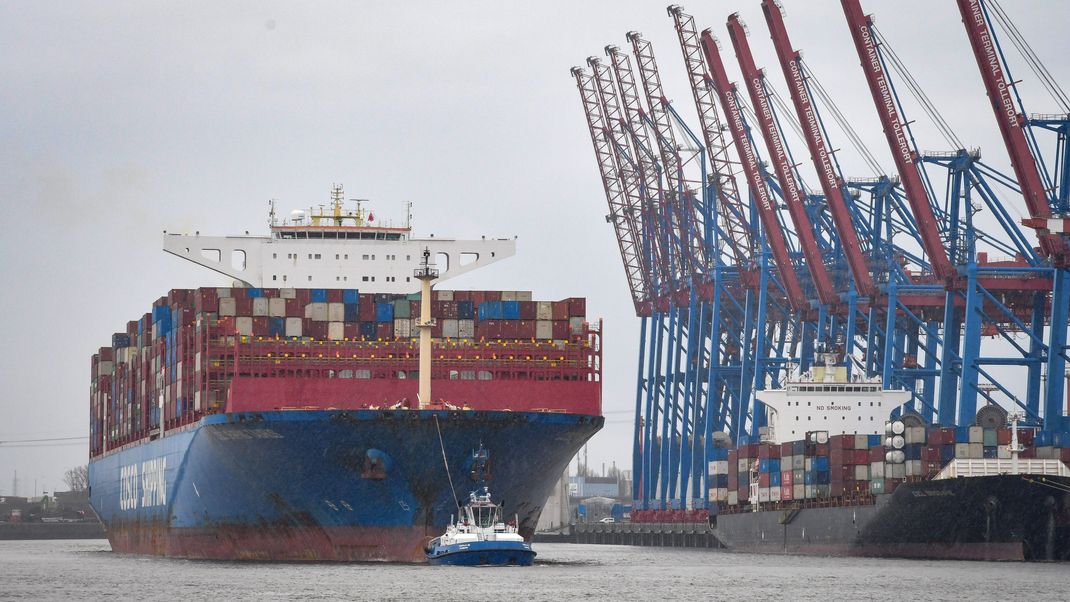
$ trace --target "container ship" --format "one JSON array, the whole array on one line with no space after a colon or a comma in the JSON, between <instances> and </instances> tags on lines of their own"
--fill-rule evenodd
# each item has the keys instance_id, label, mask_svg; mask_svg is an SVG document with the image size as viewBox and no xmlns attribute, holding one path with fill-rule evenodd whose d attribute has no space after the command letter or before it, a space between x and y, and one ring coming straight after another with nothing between
<instances>
[{"instance_id":1,"label":"container ship","mask_svg":"<svg viewBox=\"0 0 1070 602\"><path fill-rule=\"evenodd\" d=\"M778 390L754 392L767 408L768 423L758 441L730 448L724 444L713 450L708 476L710 511L632 511L632 522L664 522L667 512L682 521L708 519L717 540L727 548L741 552L990 560L1070 560L1070 441L1065 436L1017 426L1017 418L994 404L982 407L973 426L946 428L924 424L920 416L902 410L911 392L883 389L879 381L849 380L835 353L826 353L822 364Z\"/></svg>"},{"instance_id":2,"label":"container ship","mask_svg":"<svg viewBox=\"0 0 1070 602\"><path fill-rule=\"evenodd\" d=\"M514 255L516 242L506 239L456 240L412 237L409 219L403 227L376 224L371 211L344 208L342 187L335 187L327 210L296 211L280 222L272 206L269 236L216 237L164 233L164 250L233 278L234 287L171 290L91 357L89 496L115 552L213 559L424 562L426 542L443 531L476 478L473 451L483 448L491 457L478 471L502 498L506 515L519 517L519 532L530 540L545 500L575 452L601 427L601 325L587 320L584 298L537 302L527 291L437 290L427 295L416 294L429 272L421 257L437 257L436 283ZM429 330L431 396L421 399L418 330Z\"/></svg>"}]
</instances>

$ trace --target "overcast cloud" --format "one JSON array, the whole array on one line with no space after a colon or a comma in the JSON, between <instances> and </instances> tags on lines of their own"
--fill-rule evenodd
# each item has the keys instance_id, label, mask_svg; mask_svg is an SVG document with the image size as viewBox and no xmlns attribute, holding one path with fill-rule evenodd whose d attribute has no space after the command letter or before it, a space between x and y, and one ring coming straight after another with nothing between
<instances>
[{"instance_id":1,"label":"overcast cloud","mask_svg":"<svg viewBox=\"0 0 1070 602\"><path fill-rule=\"evenodd\" d=\"M326 202L331 183L342 182L350 195L371 198L378 216L403 220L403 202L413 200L417 235L518 235L518 257L450 282L456 288L531 289L540 300L587 295L590 315L606 318L604 403L608 426L590 443L590 464L629 464L638 323L633 315L584 121L569 69L636 28L655 44L666 89L684 116L695 115L671 21L660 2L323 2L309 3L249 2L4 2L0 4L0 191L6 228L0 240L4 276L1 290L0 439L87 435L89 357L170 288L228 285L227 280L161 252L160 231L265 232L267 200L274 197L285 210ZM990 164L1007 165L953 1L869 1L863 4L968 146L980 146ZM890 162L839 6L834 0L787 1L787 22L794 41L888 170ZM10 493L12 472L18 469L23 494L60 487L63 470L86 461L86 445L32 449L0 447L0 493ZM1057 78L1066 82L1068 2L1003 1ZM687 4L689 11L726 41L725 17L738 9L748 22L756 58L784 91L757 0ZM1028 81L1022 86L1033 112L1053 111L1050 100ZM921 120L917 128L922 148L942 148L941 139ZM839 156L849 174L870 175L846 151ZM798 141L788 138L801 158L806 156ZM833 131L837 148L847 142Z\"/></svg>"}]
</instances>

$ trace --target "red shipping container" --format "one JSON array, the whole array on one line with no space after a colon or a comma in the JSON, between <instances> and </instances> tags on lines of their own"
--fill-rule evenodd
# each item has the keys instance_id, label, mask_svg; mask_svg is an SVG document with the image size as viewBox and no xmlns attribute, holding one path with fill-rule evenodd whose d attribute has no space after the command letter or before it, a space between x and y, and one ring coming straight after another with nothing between
<instances>
[{"instance_id":1,"label":"red shipping container","mask_svg":"<svg viewBox=\"0 0 1070 602\"><path fill-rule=\"evenodd\" d=\"M218 312L218 296L215 288L201 288L197 290L195 301L195 310L197 313L212 312Z\"/></svg>"},{"instance_id":2,"label":"red shipping container","mask_svg":"<svg viewBox=\"0 0 1070 602\"><path fill-rule=\"evenodd\" d=\"M262 296L266 298L277 298L281 295L279 289L275 288L266 288L262 290Z\"/></svg>"},{"instance_id":3,"label":"red shipping container","mask_svg":"<svg viewBox=\"0 0 1070 602\"><path fill-rule=\"evenodd\" d=\"M265 337L270 335L269 323L267 317L254 317L252 320L252 332L254 336L260 336Z\"/></svg>"},{"instance_id":4,"label":"red shipping container","mask_svg":"<svg viewBox=\"0 0 1070 602\"><path fill-rule=\"evenodd\" d=\"M569 324L567 320L556 320L552 322L552 335L553 339L561 340L569 338Z\"/></svg>"},{"instance_id":5,"label":"red shipping container","mask_svg":"<svg viewBox=\"0 0 1070 602\"><path fill-rule=\"evenodd\" d=\"M832 435L830 438L829 444L831 448L845 449L849 450L854 448L854 435L845 435L841 434L839 435Z\"/></svg>"},{"instance_id":6,"label":"red shipping container","mask_svg":"<svg viewBox=\"0 0 1070 602\"><path fill-rule=\"evenodd\" d=\"M303 319L303 327L302 332L305 337L310 337L317 340L326 340L327 336L327 322L312 321L311 319Z\"/></svg>"},{"instance_id":7,"label":"red shipping container","mask_svg":"<svg viewBox=\"0 0 1070 602\"><path fill-rule=\"evenodd\" d=\"M868 450L854 450L852 464L859 465L869 464L870 463Z\"/></svg>"},{"instance_id":8,"label":"red shipping container","mask_svg":"<svg viewBox=\"0 0 1070 602\"><path fill-rule=\"evenodd\" d=\"M759 487L765 488L770 487L770 473L759 473Z\"/></svg>"},{"instance_id":9,"label":"red shipping container","mask_svg":"<svg viewBox=\"0 0 1070 602\"><path fill-rule=\"evenodd\" d=\"M843 481L839 482L831 482L829 486L829 493L830 497L842 497L844 493L845 487Z\"/></svg>"},{"instance_id":10,"label":"red shipping container","mask_svg":"<svg viewBox=\"0 0 1070 602\"><path fill-rule=\"evenodd\" d=\"M942 444L947 445L955 443L956 429L952 427L946 427L940 429L941 433L941 438Z\"/></svg>"},{"instance_id":11,"label":"red shipping container","mask_svg":"<svg viewBox=\"0 0 1070 602\"><path fill-rule=\"evenodd\" d=\"M758 450L758 444L754 443L746 444L743 449L743 453L742 457L753 458L757 456Z\"/></svg>"},{"instance_id":12,"label":"red shipping container","mask_svg":"<svg viewBox=\"0 0 1070 602\"><path fill-rule=\"evenodd\" d=\"M998 428L996 432L997 440L997 445L1010 445L1012 438L1012 430L1009 428Z\"/></svg>"},{"instance_id":13,"label":"red shipping container","mask_svg":"<svg viewBox=\"0 0 1070 602\"><path fill-rule=\"evenodd\" d=\"M1036 459L1036 448L1032 447L1028 447L1021 452L1020 451L1019 457L1025 459Z\"/></svg>"},{"instance_id":14,"label":"red shipping container","mask_svg":"<svg viewBox=\"0 0 1070 602\"><path fill-rule=\"evenodd\" d=\"M344 294L342 289L327 289L327 298L328 302L333 303L342 303L344 300Z\"/></svg>"},{"instance_id":15,"label":"red shipping container","mask_svg":"<svg viewBox=\"0 0 1070 602\"><path fill-rule=\"evenodd\" d=\"M236 315L244 317L252 316L253 310L253 299L247 298L239 298L235 300Z\"/></svg>"},{"instance_id":16,"label":"red shipping container","mask_svg":"<svg viewBox=\"0 0 1070 602\"><path fill-rule=\"evenodd\" d=\"M758 449L758 459L769 459L771 456L771 446L768 444L759 444Z\"/></svg>"},{"instance_id":17,"label":"red shipping container","mask_svg":"<svg viewBox=\"0 0 1070 602\"><path fill-rule=\"evenodd\" d=\"M248 293L246 288L233 288L233 286L230 290L230 296L236 299L248 299Z\"/></svg>"},{"instance_id":18,"label":"red shipping container","mask_svg":"<svg viewBox=\"0 0 1070 602\"><path fill-rule=\"evenodd\" d=\"M1031 429L1019 429L1018 434L1019 444L1028 447L1034 446L1035 436L1035 431Z\"/></svg>"},{"instance_id":19,"label":"red shipping container","mask_svg":"<svg viewBox=\"0 0 1070 602\"><path fill-rule=\"evenodd\" d=\"M360 299L358 313L360 322L373 322L377 321L376 309L376 305L371 295L360 294Z\"/></svg>"},{"instance_id":20,"label":"red shipping container","mask_svg":"<svg viewBox=\"0 0 1070 602\"><path fill-rule=\"evenodd\" d=\"M421 306L421 301L410 301L410 314L412 318L420 318Z\"/></svg>"},{"instance_id":21,"label":"red shipping container","mask_svg":"<svg viewBox=\"0 0 1070 602\"><path fill-rule=\"evenodd\" d=\"M485 294L481 291L470 291L469 294L470 299L473 303L473 304L477 311L480 304L486 301Z\"/></svg>"},{"instance_id":22,"label":"red shipping container","mask_svg":"<svg viewBox=\"0 0 1070 602\"><path fill-rule=\"evenodd\" d=\"M454 291L454 301L471 301L472 299L470 291Z\"/></svg>"},{"instance_id":23,"label":"red shipping container","mask_svg":"<svg viewBox=\"0 0 1070 602\"><path fill-rule=\"evenodd\" d=\"M228 335L236 334L236 325L233 317L227 316L226 317L222 317L217 320L217 326L219 327L221 334Z\"/></svg>"},{"instance_id":24,"label":"red shipping container","mask_svg":"<svg viewBox=\"0 0 1070 602\"><path fill-rule=\"evenodd\" d=\"M360 327L359 323L353 322L349 322L344 324L343 329L343 335L345 339L354 340L359 339L360 335Z\"/></svg>"},{"instance_id":25,"label":"red shipping container","mask_svg":"<svg viewBox=\"0 0 1070 602\"><path fill-rule=\"evenodd\" d=\"M476 331L476 337L484 339L497 339L502 337L501 321L493 320L484 320L475 323Z\"/></svg>"},{"instance_id":26,"label":"red shipping container","mask_svg":"<svg viewBox=\"0 0 1070 602\"><path fill-rule=\"evenodd\" d=\"M781 485L781 501L789 501L793 499L793 489L791 486L787 486Z\"/></svg>"},{"instance_id":27,"label":"red shipping container","mask_svg":"<svg viewBox=\"0 0 1070 602\"><path fill-rule=\"evenodd\" d=\"M786 471L781 471L781 487L789 487L793 485L793 471L788 470Z\"/></svg>"},{"instance_id":28,"label":"red shipping container","mask_svg":"<svg viewBox=\"0 0 1070 602\"><path fill-rule=\"evenodd\" d=\"M868 460L870 463L875 462L881 462L885 461L885 455L886 451L884 446L873 446L868 451Z\"/></svg>"},{"instance_id":29,"label":"red shipping container","mask_svg":"<svg viewBox=\"0 0 1070 602\"><path fill-rule=\"evenodd\" d=\"M1060 458L1062 462L1070 464L1070 448L1061 448L1060 451Z\"/></svg>"},{"instance_id":30,"label":"red shipping container","mask_svg":"<svg viewBox=\"0 0 1070 602\"><path fill-rule=\"evenodd\" d=\"M285 307L285 317L304 317L304 307L298 299L284 299Z\"/></svg>"},{"instance_id":31,"label":"red shipping container","mask_svg":"<svg viewBox=\"0 0 1070 602\"><path fill-rule=\"evenodd\" d=\"M521 320L535 320L537 316L537 304L533 301L519 301L519 316Z\"/></svg>"},{"instance_id":32,"label":"red shipping container","mask_svg":"<svg viewBox=\"0 0 1070 602\"><path fill-rule=\"evenodd\" d=\"M501 291L483 291L484 301L501 301Z\"/></svg>"},{"instance_id":33,"label":"red shipping container","mask_svg":"<svg viewBox=\"0 0 1070 602\"><path fill-rule=\"evenodd\" d=\"M516 321L517 333L517 337L521 339L533 339L536 335L536 322L532 320L522 320L517 322Z\"/></svg>"},{"instance_id":34,"label":"red shipping container","mask_svg":"<svg viewBox=\"0 0 1070 602\"><path fill-rule=\"evenodd\" d=\"M943 437L941 429L937 428L931 428L927 430L926 436L926 440L927 444L933 446L937 446L943 444Z\"/></svg>"},{"instance_id":35,"label":"red shipping container","mask_svg":"<svg viewBox=\"0 0 1070 602\"><path fill-rule=\"evenodd\" d=\"M560 320L567 321L569 317L568 306L568 301L556 301L552 303L552 319L556 321Z\"/></svg>"},{"instance_id":36,"label":"red shipping container","mask_svg":"<svg viewBox=\"0 0 1070 602\"><path fill-rule=\"evenodd\" d=\"M568 298L569 314L570 317L586 317L586 302L585 298Z\"/></svg>"},{"instance_id":37,"label":"red shipping container","mask_svg":"<svg viewBox=\"0 0 1070 602\"><path fill-rule=\"evenodd\" d=\"M816 452L815 456L828 456L830 447L828 443L818 444L815 446Z\"/></svg>"},{"instance_id":38,"label":"red shipping container","mask_svg":"<svg viewBox=\"0 0 1070 602\"><path fill-rule=\"evenodd\" d=\"M434 321L431 331L432 335L432 338L443 338L443 322L439 321ZM413 334L418 337L418 328L417 332Z\"/></svg>"},{"instance_id":39,"label":"red shipping container","mask_svg":"<svg viewBox=\"0 0 1070 602\"><path fill-rule=\"evenodd\" d=\"M744 502L749 500L749 486L744 487L740 487L738 490L738 498L740 502Z\"/></svg>"},{"instance_id":40,"label":"red shipping container","mask_svg":"<svg viewBox=\"0 0 1070 602\"><path fill-rule=\"evenodd\" d=\"M838 466L846 464L848 459L852 456L853 452L850 450L845 450L838 447L834 447L829 450L829 461L831 466Z\"/></svg>"},{"instance_id":41,"label":"red shipping container","mask_svg":"<svg viewBox=\"0 0 1070 602\"><path fill-rule=\"evenodd\" d=\"M793 455L793 444L789 442L780 444L780 457L790 456Z\"/></svg>"},{"instance_id":42,"label":"red shipping container","mask_svg":"<svg viewBox=\"0 0 1070 602\"><path fill-rule=\"evenodd\" d=\"M500 322L501 328L501 337L505 339L515 339L519 337L518 326L518 322L513 320L504 320Z\"/></svg>"},{"instance_id":43,"label":"red shipping container","mask_svg":"<svg viewBox=\"0 0 1070 602\"><path fill-rule=\"evenodd\" d=\"M383 322L379 323L378 322L377 333L378 338L384 340L392 340L394 336L393 328L394 326L393 322ZM322 323L326 328L326 323Z\"/></svg>"}]
</instances>

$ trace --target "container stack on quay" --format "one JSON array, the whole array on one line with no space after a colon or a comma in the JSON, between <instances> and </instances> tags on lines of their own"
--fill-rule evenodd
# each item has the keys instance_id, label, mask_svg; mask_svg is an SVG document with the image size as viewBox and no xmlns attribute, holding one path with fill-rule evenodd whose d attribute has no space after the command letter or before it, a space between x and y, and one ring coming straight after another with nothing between
<instances>
[{"instance_id":1,"label":"container stack on quay","mask_svg":"<svg viewBox=\"0 0 1070 602\"><path fill-rule=\"evenodd\" d=\"M168 430L188 425L204 415L224 410L234 375L287 378L301 375L325 378L388 379L417 378L419 295L363 294L353 289L178 288L153 303L153 309L112 337L111 345L91 356L91 455L149 437L161 427ZM435 365L432 378L455 380L522 379L543 380L592 380L600 377L600 343L592 343L601 330L587 323L585 298L535 302L529 291L439 291L433 291L432 331Z\"/></svg>"},{"instance_id":2,"label":"container stack on quay","mask_svg":"<svg viewBox=\"0 0 1070 602\"><path fill-rule=\"evenodd\" d=\"M731 449L715 449L709 465L709 501L717 503L718 512L735 512L755 503L789 507L806 506L798 501L827 505L864 502L864 498L893 492L901 482L932 479L954 459L1011 459L1011 428L904 426L898 422L897 432L889 432L887 436L811 433L806 440L778 444L754 443ZM1018 439L1024 450L1018 454L1021 459L1055 459L1070 463L1070 438L1028 428L1019 428Z\"/></svg>"}]
</instances>

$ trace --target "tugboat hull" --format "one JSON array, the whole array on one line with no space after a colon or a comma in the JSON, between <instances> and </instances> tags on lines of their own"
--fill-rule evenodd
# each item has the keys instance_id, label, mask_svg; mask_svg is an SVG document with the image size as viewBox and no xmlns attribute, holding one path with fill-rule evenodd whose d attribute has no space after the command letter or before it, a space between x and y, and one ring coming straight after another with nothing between
<instances>
[{"instance_id":1,"label":"tugboat hull","mask_svg":"<svg viewBox=\"0 0 1070 602\"><path fill-rule=\"evenodd\" d=\"M536 553L529 543L522 542L480 541L481 542L462 543L446 546L437 547L428 553L428 563L432 565L477 566L532 566Z\"/></svg>"}]
</instances>

